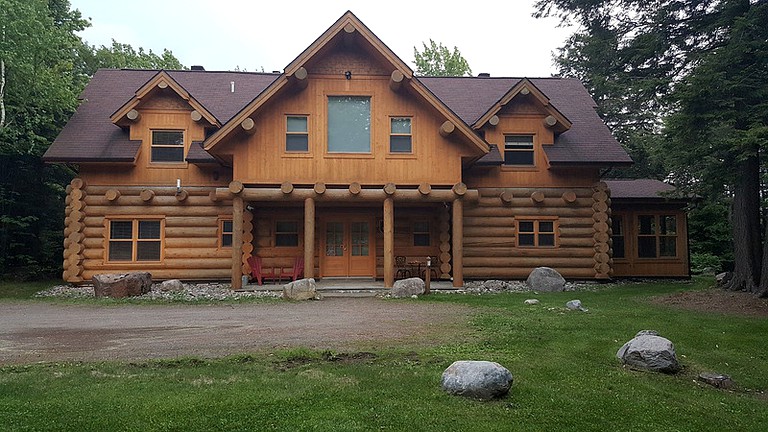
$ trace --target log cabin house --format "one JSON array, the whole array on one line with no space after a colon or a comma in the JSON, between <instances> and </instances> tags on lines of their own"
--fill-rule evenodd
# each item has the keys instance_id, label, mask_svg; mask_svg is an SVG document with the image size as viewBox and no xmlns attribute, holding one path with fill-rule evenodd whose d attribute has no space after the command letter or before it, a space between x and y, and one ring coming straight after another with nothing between
<instances>
[{"instance_id":1,"label":"log cabin house","mask_svg":"<svg viewBox=\"0 0 768 432\"><path fill-rule=\"evenodd\" d=\"M77 164L80 175L67 187L63 279L74 284L89 280L94 274L149 270L155 279L231 279L233 288L241 288L241 275L249 273L248 256L260 256L264 267L287 267L303 256L306 277L377 277L391 287L404 262L432 259L435 276L462 287L465 279L525 278L534 266L551 266L570 279L607 279L613 276L687 276L686 225L681 208L655 207L654 199L612 201L610 184L601 180L601 172L633 163L595 112L595 103L578 80L557 78L419 77L350 12L346 13L280 73L208 72L197 66L188 71L142 70L98 70L82 94L82 104L43 157L47 162Z\"/></svg>"}]
</instances>

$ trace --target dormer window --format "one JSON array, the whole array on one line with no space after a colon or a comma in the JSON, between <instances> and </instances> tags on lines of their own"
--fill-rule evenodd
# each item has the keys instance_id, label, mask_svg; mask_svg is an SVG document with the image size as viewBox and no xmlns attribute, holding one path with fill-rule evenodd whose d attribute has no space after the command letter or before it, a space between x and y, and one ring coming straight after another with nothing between
<instances>
[{"instance_id":1,"label":"dormer window","mask_svg":"<svg viewBox=\"0 0 768 432\"><path fill-rule=\"evenodd\" d=\"M151 155L151 162L166 163L179 163L184 162L184 131L180 130L152 130Z\"/></svg>"},{"instance_id":2,"label":"dormer window","mask_svg":"<svg viewBox=\"0 0 768 432\"><path fill-rule=\"evenodd\" d=\"M504 154L504 165L511 166L534 166L534 144L532 135L505 135Z\"/></svg>"}]
</instances>

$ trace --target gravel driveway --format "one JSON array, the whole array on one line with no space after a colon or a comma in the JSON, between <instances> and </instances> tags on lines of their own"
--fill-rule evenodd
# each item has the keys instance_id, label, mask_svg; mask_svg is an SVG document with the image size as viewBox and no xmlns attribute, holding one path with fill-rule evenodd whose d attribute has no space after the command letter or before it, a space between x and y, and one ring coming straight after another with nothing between
<instances>
[{"instance_id":1,"label":"gravel driveway","mask_svg":"<svg viewBox=\"0 0 768 432\"><path fill-rule=\"evenodd\" d=\"M222 305L170 305L81 306L24 302L0 303L0 365L37 362L64 361L135 360L184 356L214 357L255 351L298 346L338 351L406 344L425 345L453 339L465 331L470 309L462 306L369 298L330 298L320 302Z\"/></svg>"}]
</instances>

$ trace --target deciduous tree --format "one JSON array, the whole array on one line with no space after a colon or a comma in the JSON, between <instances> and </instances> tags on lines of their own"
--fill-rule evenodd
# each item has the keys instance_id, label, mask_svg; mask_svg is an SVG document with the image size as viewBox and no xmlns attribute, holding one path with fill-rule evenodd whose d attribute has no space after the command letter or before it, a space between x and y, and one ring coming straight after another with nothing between
<instances>
[{"instance_id":1,"label":"deciduous tree","mask_svg":"<svg viewBox=\"0 0 768 432\"><path fill-rule=\"evenodd\" d=\"M423 76L472 76L472 71L468 63L455 45L452 52L441 43L437 43L430 39L428 44L422 43L424 50L420 51L414 46L414 62L416 65L416 74Z\"/></svg>"}]
</instances>

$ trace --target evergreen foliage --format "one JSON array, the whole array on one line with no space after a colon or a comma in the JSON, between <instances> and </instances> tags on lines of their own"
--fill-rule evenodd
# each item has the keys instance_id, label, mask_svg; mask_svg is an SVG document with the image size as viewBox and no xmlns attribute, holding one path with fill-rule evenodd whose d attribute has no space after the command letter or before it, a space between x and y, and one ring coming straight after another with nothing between
<instances>
[{"instance_id":1,"label":"evergreen foliage","mask_svg":"<svg viewBox=\"0 0 768 432\"><path fill-rule=\"evenodd\" d=\"M76 167L46 165L40 160L43 154L76 109L78 96L94 72L100 67L137 67L179 69L183 67L169 50L159 55L116 42L110 47L92 47L83 42L76 33L90 25L77 10L72 10L68 0L0 0L0 276L28 279L60 275L63 238L62 228L65 188L75 173Z\"/></svg>"}]
</instances>

